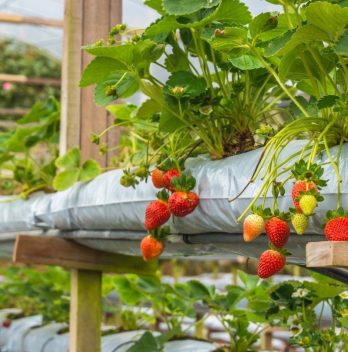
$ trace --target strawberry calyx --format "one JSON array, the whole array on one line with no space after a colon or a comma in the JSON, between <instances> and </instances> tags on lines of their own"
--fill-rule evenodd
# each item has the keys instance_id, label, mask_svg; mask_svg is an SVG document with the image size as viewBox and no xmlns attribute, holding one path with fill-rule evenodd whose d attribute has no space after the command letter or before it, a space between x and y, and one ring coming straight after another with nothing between
<instances>
[{"instance_id":1,"label":"strawberry calyx","mask_svg":"<svg viewBox=\"0 0 348 352\"><path fill-rule=\"evenodd\" d=\"M326 217L324 221L323 227L325 227L326 224L329 220L337 218L342 217L348 218L348 212L347 212L341 207L336 210L329 210L326 215Z\"/></svg>"},{"instance_id":2,"label":"strawberry calyx","mask_svg":"<svg viewBox=\"0 0 348 352\"><path fill-rule=\"evenodd\" d=\"M167 190L165 189L163 189L156 194L157 199L166 203L167 203L169 198L169 194Z\"/></svg>"},{"instance_id":3,"label":"strawberry calyx","mask_svg":"<svg viewBox=\"0 0 348 352\"><path fill-rule=\"evenodd\" d=\"M170 182L172 187L176 190L175 191L189 192L190 191L194 188L196 184L196 180L193 176L189 175L185 175L183 174L177 177L173 177Z\"/></svg>"},{"instance_id":4,"label":"strawberry calyx","mask_svg":"<svg viewBox=\"0 0 348 352\"><path fill-rule=\"evenodd\" d=\"M285 248L279 248L274 245L270 242L268 243L269 249L270 249L279 253L285 257L291 256L292 254Z\"/></svg>"},{"instance_id":5,"label":"strawberry calyx","mask_svg":"<svg viewBox=\"0 0 348 352\"><path fill-rule=\"evenodd\" d=\"M275 217L279 218L280 219L286 221L284 222L289 222L291 219L291 214L288 212L280 212L279 209L276 209L270 217L270 218Z\"/></svg>"},{"instance_id":6,"label":"strawberry calyx","mask_svg":"<svg viewBox=\"0 0 348 352\"><path fill-rule=\"evenodd\" d=\"M318 202L320 202L324 200L324 198L316 189L312 188L310 190L306 191L300 191L298 196L296 197L296 201L300 201L301 197L305 195L310 195L315 197Z\"/></svg>"},{"instance_id":7,"label":"strawberry calyx","mask_svg":"<svg viewBox=\"0 0 348 352\"><path fill-rule=\"evenodd\" d=\"M170 236L170 228L169 226L165 226L163 227L159 227L154 230L147 231L149 232L147 233L156 239L156 240L160 241L164 241L169 234Z\"/></svg>"},{"instance_id":8,"label":"strawberry calyx","mask_svg":"<svg viewBox=\"0 0 348 352\"><path fill-rule=\"evenodd\" d=\"M262 217L265 221L266 220L272 217L272 212L270 208L264 208L261 206L253 206L251 210L252 214L258 215Z\"/></svg>"},{"instance_id":9,"label":"strawberry calyx","mask_svg":"<svg viewBox=\"0 0 348 352\"><path fill-rule=\"evenodd\" d=\"M296 163L295 163L294 167L291 171L292 174L296 180L304 180L307 182L314 182L318 189L322 189L321 188L326 186L328 181L329 180L325 180L321 179L321 178L324 173L324 169L320 165L316 164L311 164L308 168L308 165L306 161L302 159L301 160Z\"/></svg>"}]
</instances>

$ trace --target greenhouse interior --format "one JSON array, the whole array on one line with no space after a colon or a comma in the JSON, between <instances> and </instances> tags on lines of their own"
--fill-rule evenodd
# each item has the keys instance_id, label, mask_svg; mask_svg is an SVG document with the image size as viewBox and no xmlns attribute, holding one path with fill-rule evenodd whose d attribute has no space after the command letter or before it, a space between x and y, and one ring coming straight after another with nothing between
<instances>
[{"instance_id":1,"label":"greenhouse interior","mask_svg":"<svg viewBox=\"0 0 348 352\"><path fill-rule=\"evenodd\" d=\"M348 352L348 0L0 0L0 352Z\"/></svg>"}]
</instances>

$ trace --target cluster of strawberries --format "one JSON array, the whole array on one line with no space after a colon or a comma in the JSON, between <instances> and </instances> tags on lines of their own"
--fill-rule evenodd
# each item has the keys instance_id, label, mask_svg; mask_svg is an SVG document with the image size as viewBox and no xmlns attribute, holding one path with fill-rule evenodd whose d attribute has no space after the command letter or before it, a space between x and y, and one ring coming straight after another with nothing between
<instances>
[{"instance_id":1,"label":"cluster of strawberries","mask_svg":"<svg viewBox=\"0 0 348 352\"><path fill-rule=\"evenodd\" d=\"M151 173L152 184L157 188L162 190L156 194L158 199L148 204L145 211L145 226L149 233L142 241L140 246L142 255L145 261L154 259L160 256L163 251L165 246L164 242L165 238L169 233L169 227L161 227L169 220L171 215L178 217L183 217L193 212L196 207L199 203L199 198L197 194L192 191L196 183L195 178L191 176L182 174L176 169L171 169L165 172L157 168Z\"/></svg>"},{"instance_id":2,"label":"cluster of strawberries","mask_svg":"<svg viewBox=\"0 0 348 352\"><path fill-rule=\"evenodd\" d=\"M286 256L290 254L284 248L288 241L291 232L289 224L290 220L295 232L301 236L307 229L309 217L314 215L314 211L317 206L318 202L323 200L319 190L326 185L326 181L320 178L323 174L323 170L319 165L313 164L309 166L302 160L296 163L292 173L296 180L292 188L291 192L293 203L295 208L291 208L287 213L276 210L273 213L269 208L265 209L258 207L253 209L253 213L246 217L243 226L243 232L244 240L248 242L253 240L265 231L270 241L270 248L261 254L258 267L258 275L262 278L266 278L271 276L282 269L286 263ZM333 228L332 219L327 224L325 228L325 233L327 236L327 228ZM346 228L346 234L348 240L348 218L345 218ZM335 217L334 224L338 223L337 216ZM337 236L337 228L335 228L336 233L333 237ZM341 225L343 220L339 220Z\"/></svg>"}]
</instances>

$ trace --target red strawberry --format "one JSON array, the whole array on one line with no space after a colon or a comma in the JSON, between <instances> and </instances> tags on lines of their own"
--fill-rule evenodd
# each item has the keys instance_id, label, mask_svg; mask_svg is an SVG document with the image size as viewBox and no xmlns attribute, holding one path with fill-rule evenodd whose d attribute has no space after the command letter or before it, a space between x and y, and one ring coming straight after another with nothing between
<instances>
[{"instance_id":1,"label":"red strawberry","mask_svg":"<svg viewBox=\"0 0 348 352\"><path fill-rule=\"evenodd\" d=\"M258 276L261 278L267 278L273 275L279 271L285 266L286 260L285 256L281 253L275 250L269 249L271 250L267 250L261 254L258 265Z\"/></svg>"},{"instance_id":2,"label":"red strawberry","mask_svg":"<svg viewBox=\"0 0 348 352\"><path fill-rule=\"evenodd\" d=\"M145 226L147 230L153 230L157 228L168 221L171 215L168 207L168 203L161 200L157 200L152 202L146 207L145 214Z\"/></svg>"},{"instance_id":3,"label":"red strawberry","mask_svg":"<svg viewBox=\"0 0 348 352\"><path fill-rule=\"evenodd\" d=\"M314 189L317 191L318 191L316 184L312 181L308 182L305 180L300 180L296 181L292 188L291 194L295 208L296 208L297 212L302 212L301 208L299 204L299 201L297 200L300 195L300 192L304 192Z\"/></svg>"},{"instance_id":4,"label":"red strawberry","mask_svg":"<svg viewBox=\"0 0 348 352\"><path fill-rule=\"evenodd\" d=\"M183 191L179 191L175 192L170 196L168 204L169 204L169 209L171 213L178 217L183 217L189 214L194 211L194 210L199 203L199 198L197 194L191 191L187 192Z\"/></svg>"},{"instance_id":5,"label":"red strawberry","mask_svg":"<svg viewBox=\"0 0 348 352\"><path fill-rule=\"evenodd\" d=\"M175 177L179 177L180 175L180 171L177 169L171 169L164 173L163 178L163 182L165 187L169 190L173 192L175 191L174 187L171 184L171 179Z\"/></svg>"},{"instance_id":6,"label":"red strawberry","mask_svg":"<svg viewBox=\"0 0 348 352\"><path fill-rule=\"evenodd\" d=\"M333 218L329 220L326 224L324 229L324 233L328 241L348 241L348 218L344 216L340 216L340 217Z\"/></svg>"},{"instance_id":7,"label":"red strawberry","mask_svg":"<svg viewBox=\"0 0 348 352\"><path fill-rule=\"evenodd\" d=\"M154 187L158 188L162 188L165 187L164 180L163 181L164 172L161 170L157 168L151 172L152 184L153 182Z\"/></svg>"},{"instance_id":8,"label":"red strawberry","mask_svg":"<svg viewBox=\"0 0 348 352\"><path fill-rule=\"evenodd\" d=\"M140 247L142 255L145 261L149 261L154 259L160 256L163 251L165 247L164 242L158 240L151 235L147 235L149 236L144 237L142 241L141 242Z\"/></svg>"},{"instance_id":9,"label":"red strawberry","mask_svg":"<svg viewBox=\"0 0 348 352\"><path fill-rule=\"evenodd\" d=\"M2 325L3 327L8 328L9 328L11 324L11 320L7 319L5 319L4 321L3 319Z\"/></svg>"},{"instance_id":10,"label":"red strawberry","mask_svg":"<svg viewBox=\"0 0 348 352\"><path fill-rule=\"evenodd\" d=\"M266 224L265 228L266 232L266 233L269 237L271 242L275 247L280 248L284 247L287 242L290 235L290 228L287 222L277 217L272 217Z\"/></svg>"}]
</instances>

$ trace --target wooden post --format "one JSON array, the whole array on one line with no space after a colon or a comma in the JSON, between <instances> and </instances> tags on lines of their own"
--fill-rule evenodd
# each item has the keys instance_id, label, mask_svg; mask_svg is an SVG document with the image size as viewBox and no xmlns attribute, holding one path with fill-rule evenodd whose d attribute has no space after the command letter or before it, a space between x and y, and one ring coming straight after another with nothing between
<instances>
[{"instance_id":1,"label":"wooden post","mask_svg":"<svg viewBox=\"0 0 348 352\"><path fill-rule=\"evenodd\" d=\"M13 263L56 265L71 269L71 294L70 317L70 331L69 352L100 352L101 346L101 328L102 294L101 290L102 276L102 272L131 273L153 275L157 267L157 261L148 262L144 262L142 258L104 252L89 248L78 244L70 240L56 237L19 235L16 240L13 255Z\"/></svg>"},{"instance_id":2,"label":"wooden post","mask_svg":"<svg viewBox=\"0 0 348 352\"><path fill-rule=\"evenodd\" d=\"M77 269L71 269L71 293L70 316L70 330L69 351L74 352L101 352L101 335L100 331L102 315L102 293L101 289L102 277L102 272Z\"/></svg>"},{"instance_id":3,"label":"wooden post","mask_svg":"<svg viewBox=\"0 0 348 352\"><path fill-rule=\"evenodd\" d=\"M99 147L90 142L90 136L92 132L98 133L105 129L112 120L109 113L102 107L97 107L93 98L94 87L88 87L81 90L78 86L82 71L92 59L91 55L84 53L81 49L82 45L90 44L104 38L108 39L108 34L112 26L121 22L122 14L122 0L65 0L64 39L62 74L62 107L60 152L64 153L69 149L76 146L81 148L82 159L93 158L99 161L103 167L108 165L113 155L99 155ZM107 144L112 145L118 144L119 132L116 128L108 137Z\"/></svg>"}]
</instances>

